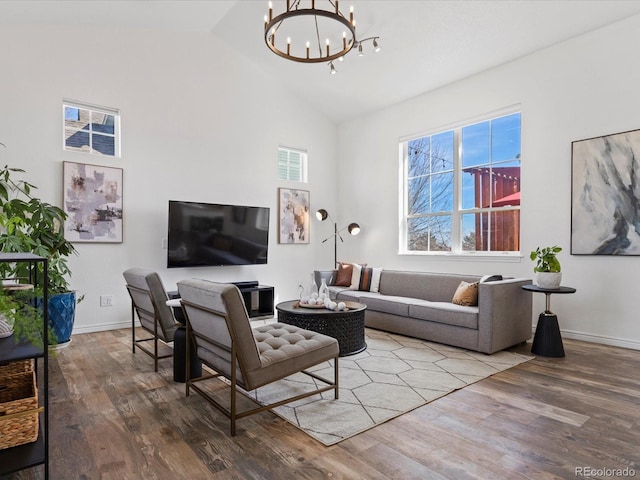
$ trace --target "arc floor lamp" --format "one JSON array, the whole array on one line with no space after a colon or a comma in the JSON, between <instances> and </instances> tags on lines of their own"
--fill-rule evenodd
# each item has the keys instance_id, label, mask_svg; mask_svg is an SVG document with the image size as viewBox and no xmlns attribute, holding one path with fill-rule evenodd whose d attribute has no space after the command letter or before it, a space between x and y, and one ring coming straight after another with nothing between
<instances>
[{"instance_id":1,"label":"arc floor lamp","mask_svg":"<svg viewBox=\"0 0 640 480\"><path fill-rule=\"evenodd\" d=\"M323 209L316 210L316 218L320 221L325 221L328 217L334 224L334 233L328 237L321 241L324 243L333 238L334 240L334 266L338 264L337 259L337 241L338 237L343 243L344 241L340 233L347 230L350 235L356 235L360 233L360 226L356 223L351 223L344 227L340 229L338 229L337 223L331 218L327 210Z\"/></svg>"}]
</instances>

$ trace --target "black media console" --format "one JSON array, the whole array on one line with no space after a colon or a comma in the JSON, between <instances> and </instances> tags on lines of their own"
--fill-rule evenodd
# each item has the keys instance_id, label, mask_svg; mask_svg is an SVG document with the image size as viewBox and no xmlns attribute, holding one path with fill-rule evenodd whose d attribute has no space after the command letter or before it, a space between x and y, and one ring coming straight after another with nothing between
<instances>
[{"instance_id":1,"label":"black media console","mask_svg":"<svg viewBox=\"0 0 640 480\"><path fill-rule=\"evenodd\" d=\"M245 281L243 282L230 282L238 287L242 295L248 314L250 318L274 316L274 286L259 285L257 281ZM181 323L185 323L184 316L181 307L173 308L175 319ZM167 292L170 299L180 298L177 290Z\"/></svg>"},{"instance_id":2,"label":"black media console","mask_svg":"<svg viewBox=\"0 0 640 480\"><path fill-rule=\"evenodd\" d=\"M259 285L257 281L245 281L243 282L231 282L238 287L242 295L248 314L250 318L274 316L274 286Z\"/></svg>"}]
</instances>

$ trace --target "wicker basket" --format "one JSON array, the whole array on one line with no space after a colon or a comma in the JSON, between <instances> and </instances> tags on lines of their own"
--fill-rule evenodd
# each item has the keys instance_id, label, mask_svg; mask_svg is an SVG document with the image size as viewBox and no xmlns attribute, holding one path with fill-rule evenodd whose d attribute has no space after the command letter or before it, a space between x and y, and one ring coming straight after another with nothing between
<instances>
[{"instance_id":1,"label":"wicker basket","mask_svg":"<svg viewBox=\"0 0 640 480\"><path fill-rule=\"evenodd\" d=\"M10 375L33 372L34 368L34 363L33 359L27 359L25 360L20 360L7 363L3 364L0 364L0 378Z\"/></svg>"},{"instance_id":2,"label":"wicker basket","mask_svg":"<svg viewBox=\"0 0 640 480\"><path fill-rule=\"evenodd\" d=\"M38 427L39 413L43 408L38 408L38 397L35 375L33 371L3 376L0 376L0 450L36 441L38 436Z\"/></svg>"}]
</instances>

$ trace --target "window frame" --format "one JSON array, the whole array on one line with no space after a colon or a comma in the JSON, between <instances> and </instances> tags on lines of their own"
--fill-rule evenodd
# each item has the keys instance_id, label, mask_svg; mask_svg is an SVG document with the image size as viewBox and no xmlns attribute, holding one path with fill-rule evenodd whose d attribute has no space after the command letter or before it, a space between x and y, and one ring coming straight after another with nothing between
<instances>
[{"instance_id":1,"label":"window frame","mask_svg":"<svg viewBox=\"0 0 640 480\"><path fill-rule=\"evenodd\" d=\"M304 149L279 145L278 148L277 167L278 173L277 175L279 180L303 183L308 183L308 152ZM291 179L290 157L291 153L295 153L299 155L301 160L300 165L300 179ZM282 178L280 175L280 158L281 152L287 152L287 161L288 163L286 168L287 174L287 178Z\"/></svg>"},{"instance_id":2,"label":"window frame","mask_svg":"<svg viewBox=\"0 0 640 480\"><path fill-rule=\"evenodd\" d=\"M63 151L81 153L106 157L115 158L121 158L121 117L120 110L67 99L63 99L62 104L62 143ZM105 132L98 132L94 131L92 122L89 122L89 129L77 128L66 125L66 108L71 108L88 111L91 119L94 113L113 116L114 120L114 130L113 134ZM67 139L66 135L68 130L74 130L77 132L86 131L89 137L89 150L83 150L76 148L69 148L67 145ZM93 148L94 135L113 138L114 140L114 151L113 155L99 152L98 150Z\"/></svg>"},{"instance_id":3,"label":"window frame","mask_svg":"<svg viewBox=\"0 0 640 480\"><path fill-rule=\"evenodd\" d=\"M398 255L407 255L474 258L483 257L513 259L518 259L522 257L521 250L500 251L496 250L463 250L464 231L462 223L463 215L468 214L505 212L516 211L521 212L521 205L463 208L463 194L462 190L464 170L470 168L462 166L462 132L464 128L485 122L492 121L515 114L520 114L520 151L518 156L508 160L500 160L494 161L490 156L488 165L493 166L519 159L519 169L522 169L522 110L520 105L516 105L461 122L400 138L399 143L399 243ZM409 214L409 143L413 140L439 135L450 131L453 132L453 176L454 180L452 189L453 203L452 211L439 211L416 214ZM408 245L409 235L408 225L411 218L443 216L451 216L451 251L410 250ZM519 225L518 230L518 243L521 249L521 229Z\"/></svg>"}]
</instances>

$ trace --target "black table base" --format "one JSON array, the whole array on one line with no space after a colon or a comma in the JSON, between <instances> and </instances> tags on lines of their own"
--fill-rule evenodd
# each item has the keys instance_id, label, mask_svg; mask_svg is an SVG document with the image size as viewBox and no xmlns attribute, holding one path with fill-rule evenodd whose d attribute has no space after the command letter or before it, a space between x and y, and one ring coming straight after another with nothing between
<instances>
[{"instance_id":1,"label":"black table base","mask_svg":"<svg viewBox=\"0 0 640 480\"><path fill-rule=\"evenodd\" d=\"M173 365L174 371L174 381L182 383L186 382L186 327L182 326L177 328L174 334L174 361ZM192 346L190 349L190 378L196 378L202 376L202 365L200 360L197 356L195 348Z\"/></svg>"},{"instance_id":2,"label":"black table base","mask_svg":"<svg viewBox=\"0 0 640 480\"><path fill-rule=\"evenodd\" d=\"M367 349L365 338L365 306L357 310L349 310L340 312L321 309L317 310L313 309L298 308L292 309L290 305L295 302L286 302L277 306L279 322L288 324L327 335L337 339L339 344L340 356L354 355Z\"/></svg>"},{"instance_id":3,"label":"black table base","mask_svg":"<svg viewBox=\"0 0 640 480\"><path fill-rule=\"evenodd\" d=\"M537 355L549 357L564 357L565 355L563 344L558 322L557 315L550 313L542 313L539 316L531 351L533 353Z\"/></svg>"}]
</instances>

